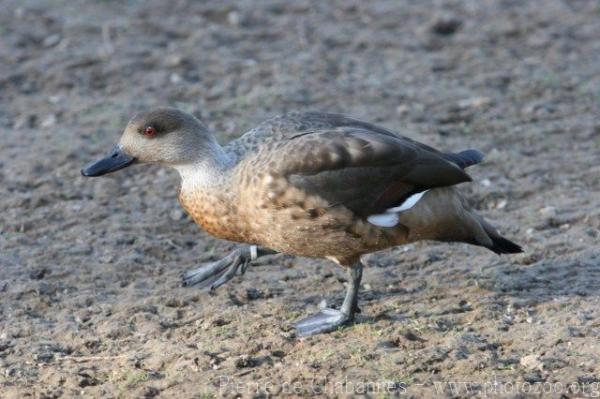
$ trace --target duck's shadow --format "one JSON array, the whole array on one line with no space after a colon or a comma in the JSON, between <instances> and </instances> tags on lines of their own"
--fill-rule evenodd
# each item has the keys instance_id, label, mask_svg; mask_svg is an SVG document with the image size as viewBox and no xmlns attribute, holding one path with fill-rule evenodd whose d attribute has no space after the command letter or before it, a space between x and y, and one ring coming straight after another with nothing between
<instances>
[{"instance_id":1,"label":"duck's shadow","mask_svg":"<svg viewBox=\"0 0 600 399\"><path fill-rule=\"evenodd\" d=\"M475 284L482 295L491 295L502 301L521 301L531 305L552 301L566 297L600 297L600 249L589 248L578 252L539 260L528 265L519 264L500 258L479 269L460 267L449 269L446 262L435 263L429 265L425 262L415 262L411 270L404 269L411 263L392 264L387 255L373 262L373 267L367 268L368 281L374 282L371 289L361 290L359 303L365 305L373 305L391 300L400 302L405 309L397 314L364 312L359 318L361 322L374 322L380 318L405 319L413 301L420 301L419 297L436 295L441 292ZM333 307L342 304L344 289L340 286L340 290L326 299ZM469 310L468 305L464 307L459 303L444 310L443 313L461 313ZM316 294L304 297L305 304L314 304L324 296ZM431 283L432 279L437 280L434 287ZM440 312L432 311L434 315ZM463 283L468 280L472 282Z\"/></svg>"},{"instance_id":2,"label":"duck's shadow","mask_svg":"<svg viewBox=\"0 0 600 399\"><path fill-rule=\"evenodd\" d=\"M576 296L583 297L600 295L600 250L590 249L568 257L559 257L555 259L544 259L530 265L509 265L498 268L489 273L493 284L490 288L507 296L522 298L532 298L541 301L551 300L558 297L567 296Z\"/></svg>"}]
</instances>

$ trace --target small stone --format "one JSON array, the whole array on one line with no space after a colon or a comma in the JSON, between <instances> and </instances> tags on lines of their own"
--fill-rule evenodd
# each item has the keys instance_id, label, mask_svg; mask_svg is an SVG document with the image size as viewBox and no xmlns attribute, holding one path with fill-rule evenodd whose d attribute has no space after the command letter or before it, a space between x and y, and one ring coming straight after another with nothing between
<instances>
[{"instance_id":1,"label":"small stone","mask_svg":"<svg viewBox=\"0 0 600 399\"><path fill-rule=\"evenodd\" d=\"M452 15L447 14L439 17L432 23L431 30L436 34L442 36L448 36L453 34L457 32L462 25L462 21L456 17Z\"/></svg>"},{"instance_id":2,"label":"small stone","mask_svg":"<svg viewBox=\"0 0 600 399\"><path fill-rule=\"evenodd\" d=\"M529 228L526 230L526 234L529 236L531 236L535 234L535 229L533 228Z\"/></svg>"},{"instance_id":3,"label":"small stone","mask_svg":"<svg viewBox=\"0 0 600 399\"><path fill-rule=\"evenodd\" d=\"M182 210L178 209L174 209L169 212L169 216L172 220L177 221L182 220L185 218L185 214Z\"/></svg>"},{"instance_id":4,"label":"small stone","mask_svg":"<svg viewBox=\"0 0 600 399\"><path fill-rule=\"evenodd\" d=\"M525 253L520 255L516 257L518 263L522 265L530 265L535 263L541 260L542 258L541 254L535 253Z\"/></svg>"},{"instance_id":5,"label":"small stone","mask_svg":"<svg viewBox=\"0 0 600 399\"><path fill-rule=\"evenodd\" d=\"M50 363L54 358L54 354L49 352L45 353L42 353L34 355L34 359L39 362L42 363Z\"/></svg>"},{"instance_id":6,"label":"small stone","mask_svg":"<svg viewBox=\"0 0 600 399\"><path fill-rule=\"evenodd\" d=\"M149 386L144 389L143 396L145 398L153 398L159 395L160 394L160 390L154 387L150 386Z\"/></svg>"},{"instance_id":7,"label":"small stone","mask_svg":"<svg viewBox=\"0 0 600 399\"><path fill-rule=\"evenodd\" d=\"M522 357L520 360L520 365L527 369L533 370L538 369L536 370L541 370L543 367L543 363L540 361L538 356L534 354L533 354Z\"/></svg>"},{"instance_id":8,"label":"small stone","mask_svg":"<svg viewBox=\"0 0 600 399\"><path fill-rule=\"evenodd\" d=\"M557 216L557 210L555 207L551 206L547 206L539 210L541 215L545 218L549 219L554 218Z\"/></svg>"},{"instance_id":9,"label":"small stone","mask_svg":"<svg viewBox=\"0 0 600 399\"><path fill-rule=\"evenodd\" d=\"M544 381L543 377L539 371L535 371L535 372L528 373L523 376L524 381L529 382L527 383L534 384L539 383Z\"/></svg>"},{"instance_id":10,"label":"small stone","mask_svg":"<svg viewBox=\"0 0 600 399\"><path fill-rule=\"evenodd\" d=\"M593 228L587 228L585 232L588 236L592 238L596 238L600 235L598 231L599 230L597 230Z\"/></svg>"},{"instance_id":11,"label":"small stone","mask_svg":"<svg viewBox=\"0 0 600 399\"><path fill-rule=\"evenodd\" d=\"M56 115L52 114L50 114L47 116L41 121L40 126L43 128L47 128L51 127L55 125L57 120Z\"/></svg>"},{"instance_id":12,"label":"small stone","mask_svg":"<svg viewBox=\"0 0 600 399\"><path fill-rule=\"evenodd\" d=\"M47 48L56 46L56 45L60 43L62 37L58 34L54 34L48 36L43 40L42 45Z\"/></svg>"},{"instance_id":13,"label":"small stone","mask_svg":"<svg viewBox=\"0 0 600 399\"><path fill-rule=\"evenodd\" d=\"M182 64L183 60L182 56L177 54L173 54L166 57L165 62L166 66L172 68L180 66Z\"/></svg>"},{"instance_id":14,"label":"small stone","mask_svg":"<svg viewBox=\"0 0 600 399\"><path fill-rule=\"evenodd\" d=\"M600 382L600 377L597 377L593 375L590 375L586 376L581 376L577 377L579 384L586 384L588 385Z\"/></svg>"},{"instance_id":15,"label":"small stone","mask_svg":"<svg viewBox=\"0 0 600 399\"><path fill-rule=\"evenodd\" d=\"M487 97L472 97L474 98L465 99L458 102L458 107L461 109L467 109L482 108L488 106L492 103L491 99Z\"/></svg>"},{"instance_id":16,"label":"small stone","mask_svg":"<svg viewBox=\"0 0 600 399\"><path fill-rule=\"evenodd\" d=\"M46 295L50 296L57 292L57 288L53 285L45 282L41 282L36 290L39 295Z\"/></svg>"},{"instance_id":17,"label":"small stone","mask_svg":"<svg viewBox=\"0 0 600 399\"><path fill-rule=\"evenodd\" d=\"M19 116L18 116L15 121L13 125L14 130L19 130L25 128L35 128L38 122L38 117L35 115L29 115L23 114Z\"/></svg>"},{"instance_id":18,"label":"small stone","mask_svg":"<svg viewBox=\"0 0 600 399\"><path fill-rule=\"evenodd\" d=\"M188 305L187 302L179 298L170 298L165 302L165 306L173 308L179 308L184 307Z\"/></svg>"},{"instance_id":19,"label":"small stone","mask_svg":"<svg viewBox=\"0 0 600 399\"><path fill-rule=\"evenodd\" d=\"M393 348L398 348L398 342L393 340L382 340L384 341L380 341L377 345L377 348L382 348L386 349Z\"/></svg>"},{"instance_id":20,"label":"small stone","mask_svg":"<svg viewBox=\"0 0 600 399\"><path fill-rule=\"evenodd\" d=\"M246 298L249 300L255 300L260 299L264 297L263 292L258 289L252 288L250 288L246 290Z\"/></svg>"},{"instance_id":21,"label":"small stone","mask_svg":"<svg viewBox=\"0 0 600 399\"><path fill-rule=\"evenodd\" d=\"M180 75L176 73L172 73L169 77L170 82L173 84L177 84L181 83L182 79Z\"/></svg>"},{"instance_id":22,"label":"small stone","mask_svg":"<svg viewBox=\"0 0 600 399\"><path fill-rule=\"evenodd\" d=\"M48 102L52 104L57 104L61 102L62 98L60 95L53 95L48 97Z\"/></svg>"},{"instance_id":23,"label":"small stone","mask_svg":"<svg viewBox=\"0 0 600 399\"><path fill-rule=\"evenodd\" d=\"M402 116L408 114L410 110L409 106L405 104L400 104L402 105L397 106L396 110L397 114L401 115Z\"/></svg>"},{"instance_id":24,"label":"small stone","mask_svg":"<svg viewBox=\"0 0 600 399\"><path fill-rule=\"evenodd\" d=\"M239 26L241 21L241 16L239 12L235 11L230 11L227 15L227 20L230 25L235 26Z\"/></svg>"},{"instance_id":25,"label":"small stone","mask_svg":"<svg viewBox=\"0 0 600 399\"><path fill-rule=\"evenodd\" d=\"M45 267L40 267L42 268L37 268L31 271L29 275L30 279L35 280L40 280L50 273L49 269Z\"/></svg>"},{"instance_id":26,"label":"small stone","mask_svg":"<svg viewBox=\"0 0 600 399\"><path fill-rule=\"evenodd\" d=\"M247 355L242 355L241 357L236 360L235 365L237 368L250 368L254 367L258 365L258 362L253 358Z\"/></svg>"},{"instance_id":27,"label":"small stone","mask_svg":"<svg viewBox=\"0 0 600 399\"><path fill-rule=\"evenodd\" d=\"M81 371L77 374L81 377L78 383L79 387L83 388L91 386L95 386L99 384L100 382L98 379L84 371Z\"/></svg>"},{"instance_id":28,"label":"small stone","mask_svg":"<svg viewBox=\"0 0 600 399\"><path fill-rule=\"evenodd\" d=\"M211 322L212 326L220 327L231 323L231 321L220 318L216 318Z\"/></svg>"},{"instance_id":29,"label":"small stone","mask_svg":"<svg viewBox=\"0 0 600 399\"><path fill-rule=\"evenodd\" d=\"M576 327L571 326L567 328L569 335L569 336L574 337L581 338L585 337L585 333L580 330L580 329Z\"/></svg>"}]
</instances>

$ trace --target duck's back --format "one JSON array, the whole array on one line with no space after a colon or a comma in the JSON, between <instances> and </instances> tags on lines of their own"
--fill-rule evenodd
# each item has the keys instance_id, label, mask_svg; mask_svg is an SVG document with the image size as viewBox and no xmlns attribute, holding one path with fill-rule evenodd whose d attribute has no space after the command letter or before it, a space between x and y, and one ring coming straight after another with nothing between
<instances>
[{"instance_id":1,"label":"duck's back","mask_svg":"<svg viewBox=\"0 0 600 399\"><path fill-rule=\"evenodd\" d=\"M237 139L232 141L225 147L226 151L242 157L248 154L254 155L264 147L272 148L303 135L343 127L360 128L378 134L399 138L400 137L384 128L339 114L316 112L292 112L277 116L264 121ZM432 148L404 137L402 137L430 151L437 151Z\"/></svg>"}]
</instances>

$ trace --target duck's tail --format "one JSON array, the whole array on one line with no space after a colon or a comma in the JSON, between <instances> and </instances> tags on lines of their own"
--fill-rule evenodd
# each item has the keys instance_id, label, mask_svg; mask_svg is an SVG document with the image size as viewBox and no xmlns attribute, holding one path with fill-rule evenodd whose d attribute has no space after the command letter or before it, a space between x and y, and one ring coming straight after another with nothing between
<instances>
[{"instance_id":1,"label":"duck's tail","mask_svg":"<svg viewBox=\"0 0 600 399\"><path fill-rule=\"evenodd\" d=\"M499 235L492 238L493 245L486 247L491 250L497 254L503 254L522 253L523 251L522 247L515 243Z\"/></svg>"},{"instance_id":2,"label":"duck's tail","mask_svg":"<svg viewBox=\"0 0 600 399\"><path fill-rule=\"evenodd\" d=\"M475 239L475 244L486 247L497 254L522 253L523 251L522 247L515 243L501 236L494 227L490 225L487 221L477 214L471 213L479 223L482 229L484 234L479 234Z\"/></svg>"},{"instance_id":3,"label":"duck's tail","mask_svg":"<svg viewBox=\"0 0 600 399\"><path fill-rule=\"evenodd\" d=\"M474 218L479 226L478 233L476 235L474 244L485 247L498 254L520 253L523 252L521 246L501 236L494 227L489 224L485 219L471 211L471 214ZM476 149L469 149L455 154L445 154L448 160L454 163L463 169L482 162L484 158L484 154Z\"/></svg>"}]
</instances>

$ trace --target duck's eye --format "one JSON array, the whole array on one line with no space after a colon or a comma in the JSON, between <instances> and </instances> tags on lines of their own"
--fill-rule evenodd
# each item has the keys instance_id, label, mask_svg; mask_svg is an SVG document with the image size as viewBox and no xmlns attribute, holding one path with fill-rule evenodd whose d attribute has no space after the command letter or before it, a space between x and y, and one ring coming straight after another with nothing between
<instances>
[{"instance_id":1,"label":"duck's eye","mask_svg":"<svg viewBox=\"0 0 600 399\"><path fill-rule=\"evenodd\" d=\"M144 130L144 135L147 137L154 137L156 134L156 129L152 126L147 126Z\"/></svg>"}]
</instances>

